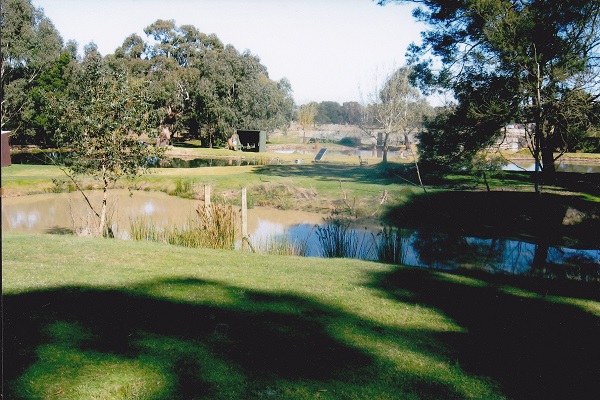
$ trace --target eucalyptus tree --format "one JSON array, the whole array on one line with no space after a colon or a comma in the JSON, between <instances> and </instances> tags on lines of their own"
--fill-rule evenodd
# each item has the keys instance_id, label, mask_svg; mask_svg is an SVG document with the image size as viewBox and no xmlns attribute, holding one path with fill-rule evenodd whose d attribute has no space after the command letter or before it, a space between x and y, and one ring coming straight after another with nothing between
<instances>
[{"instance_id":1,"label":"eucalyptus tree","mask_svg":"<svg viewBox=\"0 0 600 400\"><path fill-rule=\"evenodd\" d=\"M386 163L388 159L389 147L394 141L409 146L409 135L417 131L421 125L422 120L429 107L427 101L421 95L418 89L412 85L410 79L411 69L407 67L400 67L387 76L383 84L375 88L370 95L369 104L365 110L365 116L359 125L363 131L377 139L378 144L383 150L383 157L382 162Z\"/></svg>"},{"instance_id":2,"label":"eucalyptus tree","mask_svg":"<svg viewBox=\"0 0 600 400\"><path fill-rule=\"evenodd\" d=\"M228 137L239 128L271 131L275 129L288 127L291 118L293 103L290 84L285 78L277 82L270 79L266 67L260 63L259 58L247 51L240 53L231 45L227 45L223 48L213 49L204 53L192 67L196 75L193 103L202 136L209 146L225 143Z\"/></svg>"},{"instance_id":3,"label":"eucalyptus tree","mask_svg":"<svg viewBox=\"0 0 600 400\"><path fill-rule=\"evenodd\" d=\"M291 86L288 80L284 78L279 81L274 81L268 78L267 73L258 73L244 80L239 92L239 107L240 113L237 125L246 129L264 130L268 133L278 129L284 129L288 127L292 117L293 107L293 99L291 93Z\"/></svg>"},{"instance_id":4,"label":"eucalyptus tree","mask_svg":"<svg viewBox=\"0 0 600 400\"><path fill-rule=\"evenodd\" d=\"M69 151L63 165L65 173L70 177L87 200L82 189L78 184L78 178L82 175L90 176L98 180L103 191L103 198L100 210L96 210L88 200L88 204L97 218L94 224L88 228L91 235L103 235L106 231L106 217L108 190L119 178L134 178L145 171L149 157L159 156L162 152L153 146L149 146L139 138L143 134L151 134L157 125L157 121L152 119L151 105L149 101L148 82L143 79L132 77L124 68L109 62L98 53L95 44L86 45L84 59L74 73L67 89L66 96L53 99L54 112L61 118L56 133L56 140L62 148Z\"/></svg>"},{"instance_id":5,"label":"eucalyptus tree","mask_svg":"<svg viewBox=\"0 0 600 400\"><path fill-rule=\"evenodd\" d=\"M245 129L256 129L271 132L279 128L287 128L291 120L293 109L293 102L291 86L288 80L284 78L279 81L274 81L269 78L267 68L260 63L260 58L246 51L236 56L234 52L232 73L235 80L235 88L232 92L233 106L237 113L234 124Z\"/></svg>"},{"instance_id":6,"label":"eucalyptus tree","mask_svg":"<svg viewBox=\"0 0 600 400\"><path fill-rule=\"evenodd\" d=\"M600 95L600 82L598 78L600 54L600 0L594 0L469 0L457 2L438 0L380 0L380 5L391 2L419 4L412 14L430 27L422 34L423 43L409 47L409 56L416 72L417 79L423 87L451 91L458 103L449 119L459 123L459 127L448 125L450 129L440 134L439 124L434 133L441 141L449 137L456 147L440 146L441 158L452 159L474 155L476 147L488 144L502 135L502 127L509 122L519 122L528 128L529 147L536 163L536 171L554 172L556 159L566 150L573 137L585 133L593 122L593 111Z\"/></svg>"},{"instance_id":7,"label":"eucalyptus tree","mask_svg":"<svg viewBox=\"0 0 600 400\"><path fill-rule=\"evenodd\" d=\"M293 103L289 82L285 80L277 82L269 79L266 67L261 64L259 58L247 51L240 53L231 45L224 45L215 34L207 35L190 25L176 26L173 20L158 20L145 28L148 42L136 35L131 35L116 52L115 57L128 63L132 75L143 77L151 83L151 96L155 111L159 115L160 125L159 145L163 146L170 142L171 135L177 132L185 132L193 137L200 137L205 145L209 147L223 143L238 128L271 130L289 125Z\"/></svg>"},{"instance_id":8,"label":"eucalyptus tree","mask_svg":"<svg viewBox=\"0 0 600 400\"><path fill-rule=\"evenodd\" d=\"M302 128L303 132L303 143L306 143L306 130L311 127L315 125L315 118L318 112L318 103L314 102L310 102L300 106L297 111L297 118L298 122Z\"/></svg>"},{"instance_id":9,"label":"eucalyptus tree","mask_svg":"<svg viewBox=\"0 0 600 400\"><path fill-rule=\"evenodd\" d=\"M355 101L349 102L343 102L342 107L343 121L348 124L355 125L359 125L362 116L364 111L364 107L360 103Z\"/></svg>"},{"instance_id":10,"label":"eucalyptus tree","mask_svg":"<svg viewBox=\"0 0 600 400\"><path fill-rule=\"evenodd\" d=\"M164 146L170 143L173 132L186 130L193 113L190 91L194 81L195 77L187 67L192 63L191 59L195 56L199 56L205 47L202 43L202 35L192 26L177 27L173 20L158 20L144 29L145 34L153 40L146 44L143 52L139 54L149 60L151 66L148 72L148 79L153 82L153 89L152 98L156 109L160 116L160 133L158 137L158 146ZM137 48L141 49L138 38L134 38Z\"/></svg>"},{"instance_id":11,"label":"eucalyptus tree","mask_svg":"<svg viewBox=\"0 0 600 400\"><path fill-rule=\"evenodd\" d=\"M339 124L343 123L343 112L342 107L339 103L332 101L322 101L319 105L317 116L316 115L315 120L320 124Z\"/></svg>"},{"instance_id":12,"label":"eucalyptus tree","mask_svg":"<svg viewBox=\"0 0 600 400\"><path fill-rule=\"evenodd\" d=\"M49 69L53 68L61 54L63 42L51 21L44 15L43 10L35 8L29 0L3 0L0 9L0 29L2 33L0 44L0 86L2 94L0 105L0 125L2 129L12 131L11 141L30 142L35 135L35 130L32 125L36 112L35 104L31 97L31 92L39 83L40 76Z\"/></svg>"}]
</instances>

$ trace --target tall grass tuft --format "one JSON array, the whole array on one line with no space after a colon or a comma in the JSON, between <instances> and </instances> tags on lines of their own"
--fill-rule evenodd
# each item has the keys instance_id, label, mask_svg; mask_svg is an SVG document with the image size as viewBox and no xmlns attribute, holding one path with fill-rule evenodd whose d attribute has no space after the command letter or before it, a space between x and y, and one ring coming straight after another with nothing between
<instances>
[{"instance_id":1,"label":"tall grass tuft","mask_svg":"<svg viewBox=\"0 0 600 400\"><path fill-rule=\"evenodd\" d=\"M197 208L196 225L191 227L193 234L192 240L199 240L203 247L223 249L234 249L235 245L236 231L237 222L240 217L238 212L233 206L219 203L212 203L209 205L201 205Z\"/></svg>"},{"instance_id":2,"label":"tall grass tuft","mask_svg":"<svg viewBox=\"0 0 600 400\"><path fill-rule=\"evenodd\" d=\"M175 183L175 189L167 193L170 195L175 196L183 198L188 198L193 199L195 196L192 183L190 180L177 179Z\"/></svg>"},{"instance_id":3,"label":"tall grass tuft","mask_svg":"<svg viewBox=\"0 0 600 400\"><path fill-rule=\"evenodd\" d=\"M190 218L185 225L178 227L172 227L163 229L152 224L143 219L135 219L130 221L130 235L133 240L147 240L194 248L234 249L235 245L237 221L239 217L238 212L232 206L214 203L209 206L198 206L196 215Z\"/></svg>"},{"instance_id":4,"label":"tall grass tuft","mask_svg":"<svg viewBox=\"0 0 600 400\"><path fill-rule=\"evenodd\" d=\"M348 217L340 216L331 216L325 219L325 224L317 227L316 232L321 248L321 256L328 258L352 258L371 259L374 246L374 241L372 236L366 233L361 233L352 227L351 221Z\"/></svg>"},{"instance_id":5,"label":"tall grass tuft","mask_svg":"<svg viewBox=\"0 0 600 400\"><path fill-rule=\"evenodd\" d=\"M377 261L395 264L404 264L403 239L400 228L383 227L376 237L376 255Z\"/></svg>"},{"instance_id":6,"label":"tall grass tuft","mask_svg":"<svg viewBox=\"0 0 600 400\"><path fill-rule=\"evenodd\" d=\"M308 253L307 242L310 235L309 235L302 241L295 241L290 239L288 234L286 233L278 237L272 236L251 244L256 253L262 254L275 255L302 256L306 256Z\"/></svg>"},{"instance_id":7,"label":"tall grass tuft","mask_svg":"<svg viewBox=\"0 0 600 400\"><path fill-rule=\"evenodd\" d=\"M164 229L158 227L149 222L145 219L141 218L130 218L130 227L129 231L131 239L137 241L144 241L165 242L164 238L165 234Z\"/></svg>"}]
</instances>

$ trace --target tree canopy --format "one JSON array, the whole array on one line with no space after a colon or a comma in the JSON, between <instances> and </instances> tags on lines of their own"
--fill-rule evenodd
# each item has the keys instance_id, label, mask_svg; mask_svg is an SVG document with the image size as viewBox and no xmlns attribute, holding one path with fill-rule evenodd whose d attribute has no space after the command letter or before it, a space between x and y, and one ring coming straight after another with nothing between
<instances>
[{"instance_id":1,"label":"tree canopy","mask_svg":"<svg viewBox=\"0 0 600 400\"><path fill-rule=\"evenodd\" d=\"M190 25L177 26L173 20L158 20L144 29L147 36L147 41L136 35L129 36L117 50L114 57L129 66L131 75L148 78L153 82L153 99L156 111L160 114L160 127L159 144L169 143L172 133L181 132L201 138L207 146L222 144L237 128L256 129L270 131L287 126L292 116L293 102L290 83L285 78L277 82L269 79L266 67L261 64L259 58L248 51L240 53L232 45L224 45L215 34L207 35Z\"/></svg>"},{"instance_id":2,"label":"tree canopy","mask_svg":"<svg viewBox=\"0 0 600 400\"><path fill-rule=\"evenodd\" d=\"M0 71L0 84L2 95L0 110L2 130L10 130L17 136L34 138L44 130L44 126L40 126L41 120L39 116L41 101L40 94L45 91L52 91L62 87L61 73L66 61L61 55L63 48L62 39L50 20L44 16L42 11L33 7L28 0L3 0L0 10L0 25L2 36L0 51L1 64Z\"/></svg>"},{"instance_id":3,"label":"tree canopy","mask_svg":"<svg viewBox=\"0 0 600 400\"><path fill-rule=\"evenodd\" d=\"M408 52L409 60L415 71L414 78L421 88L429 90L446 90L451 92L458 104L448 110L444 123L447 129L435 120L432 130L425 133L430 144L439 143L422 149L423 157L438 163L472 156L479 149L502 136L502 127L511 122L517 122L527 127L527 139L538 168L548 172L554 171L554 160L577 142L588 130L594 122L594 113L600 93L600 82L598 78L600 54L600 0L567 0L559 2L548 0L477 0L455 1L429 0L381 0L380 5L392 2L419 4L412 14L430 27L422 33L423 43L411 45Z\"/></svg>"},{"instance_id":4,"label":"tree canopy","mask_svg":"<svg viewBox=\"0 0 600 400\"><path fill-rule=\"evenodd\" d=\"M275 81L270 78L266 67L261 64L259 57L247 51L240 52L230 45L226 45L214 34L204 34L192 25L177 26L173 20L158 20L144 28L145 38L135 34L128 36L115 52L104 57L113 70L120 70L129 81L143 81L149 83L146 94L151 105L147 112L153 115L156 127L148 127L148 136L158 133L157 142L161 146L170 143L172 135L177 133L200 139L205 146L222 145L236 129L257 129L269 131L288 126L293 114L292 87L287 79ZM55 146L54 135L58 128L58 119L50 108L50 104L67 95L67 87L77 80L74 72L82 61L77 54L77 43L64 42L42 9L36 9L29 0L3 0L1 11L2 40L1 45L2 129L12 131L10 139L12 144L36 144L44 146Z\"/></svg>"}]
</instances>

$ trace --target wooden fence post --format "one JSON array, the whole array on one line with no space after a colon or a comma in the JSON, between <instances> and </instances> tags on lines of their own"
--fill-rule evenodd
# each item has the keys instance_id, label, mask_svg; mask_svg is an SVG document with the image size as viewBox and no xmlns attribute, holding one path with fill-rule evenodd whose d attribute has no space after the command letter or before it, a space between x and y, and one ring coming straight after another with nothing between
<instances>
[{"instance_id":1,"label":"wooden fence post","mask_svg":"<svg viewBox=\"0 0 600 400\"><path fill-rule=\"evenodd\" d=\"M241 224L242 244L242 250L247 251L249 242L248 235L248 222L247 199L247 191L246 187L242 187L242 197L241 202L242 200L241 216L242 220Z\"/></svg>"},{"instance_id":2,"label":"wooden fence post","mask_svg":"<svg viewBox=\"0 0 600 400\"><path fill-rule=\"evenodd\" d=\"M205 184L204 187L204 211L206 215L206 217L210 220L212 217L211 196L211 189L210 185Z\"/></svg>"},{"instance_id":3,"label":"wooden fence post","mask_svg":"<svg viewBox=\"0 0 600 400\"><path fill-rule=\"evenodd\" d=\"M207 209L210 205L211 199L211 189L210 185L205 184L204 187L204 204Z\"/></svg>"}]
</instances>

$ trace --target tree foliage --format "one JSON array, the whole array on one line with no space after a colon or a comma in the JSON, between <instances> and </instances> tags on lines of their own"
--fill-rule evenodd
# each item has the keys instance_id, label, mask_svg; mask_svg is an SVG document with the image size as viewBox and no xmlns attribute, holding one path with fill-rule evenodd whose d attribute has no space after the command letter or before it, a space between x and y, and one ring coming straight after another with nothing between
<instances>
[{"instance_id":1,"label":"tree foliage","mask_svg":"<svg viewBox=\"0 0 600 400\"><path fill-rule=\"evenodd\" d=\"M173 133L201 139L206 146L221 145L237 129L257 129L269 131L287 127L292 118L293 104L291 84L287 80L273 81L258 57L247 51L241 53L232 46L223 44L216 35L203 33L191 25L177 26L173 20L158 20L145 28L145 38L135 34L128 36L114 54L103 57L113 70L121 70L129 81L143 81L148 83L146 94L151 105L149 112L157 125L152 129L159 132L157 143L162 146L170 143ZM1 73L2 95L2 130L12 130L11 144L26 143L52 147L58 119L48 111L51 103L59 102L75 79L72 75L82 61L77 56L77 43L69 42L63 47L62 39L40 9L33 7L30 0L2 0L2 66Z\"/></svg>"},{"instance_id":2,"label":"tree foliage","mask_svg":"<svg viewBox=\"0 0 600 400\"><path fill-rule=\"evenodd\" d=\"M434 123L430 138L423 138L432 142L437 137L458 147L439 145L427 149L437 148L443 153L422 155L442 161L455 155L468 156L475 154L478 146L486 145L501 135L503 125L512 122L517 122L529 128L530 149L539 167L546 171L554 171L555 154L568 150L590 127L593 121L592 112L600 94L597 76L599 55L600 0L567 0L559 2L547 0L475 0L459 1L423 0L402 0L397 3L415 3L420 6L413 11L414 17L430 26L422 35L423 43L410 45L409 56L419 85L430 90L450 90L458 103L450 112L455 115L446 117L454 124L443 131L439 123ZM391 2L383 0L379 4Z\"/></svg>"},{"instance_id":3,"label":"tree foliage","mask_svg":"<svg viewBox=\"0 0 600 400\"><path fill-rule=\"evenodd\" d=\"M302 128L303 132L303 142L306 143L306 130L313 126L315 123L315 118L318 114L319 104L315 102L310 102L300 106L297 112L297 116L298 122Z\"/></svg>"},{"instance_id":4,"label":"tree foliage","mask_svg":"<svg viewBox=\"0 0 600 400\"><path fill-rule=\"evenodd\" d=\"M141 135L152 131L157 122L152 120L151 105L148 100L148 85L146 81L128 77L125 70L111 65L101 57L94 45L86 46L84 60L73 72L64 96L50 99L52 111L60 118L56 133L56 140L61 148L68 151L64 169L76 184L78 175L87 175L98 179L104 192L103 202L100 211L94 211L99 221L89 233L98 236L105 231L106 221L107 191L112 184L122 177L134 177L145 171L149 158L159 156L162 152L141 140Z\"/></svg>"},{"instance_id":5,"label":"tree foliage","mask_svg":"<svg viewBox=\"0 0 600 400\"><path fill-rule=\"evenodd\" d=\"M170 143L172 133L184 133L201 138L206 145L211 147L222 143L239 128L272 131L278 128L286 127L291 119L293 103L289 81L283 79L277 82L270 79L266 68L260 62L259 58L247 51L240 54L232 45L224 45L215 34L207 35L190 25L177 26L172 20L158 20L145 28L147 41L136 35L129 36L115 53L115 57L128 65L132 74L150 80L153 84L152 98L160 120L159 145Z\"/></svg>"},{"instance_id":6,"label":"tree foliage","mask_svg":"<svg viewBox=\"0 0 600 400\"><path fill-rule=\"evenodd\" d=\"M49 19L45 17L42 11L33 7L29 0L3 0L0 10L0 29L2 33L0 52L1 63L0 70L0 84L2 95L0 110L2 130L12 130L11 141L24 143L34 141L36 134L41 129L36 118L40 105L39 99L32 98L32 90L47 90L44 86L56 86L60 71L47 71L61 67L56 63L64 65L59 59L62 51L62 39ZM54 78L49 76L54 73Z\"/></svg>"}]
</instances>

